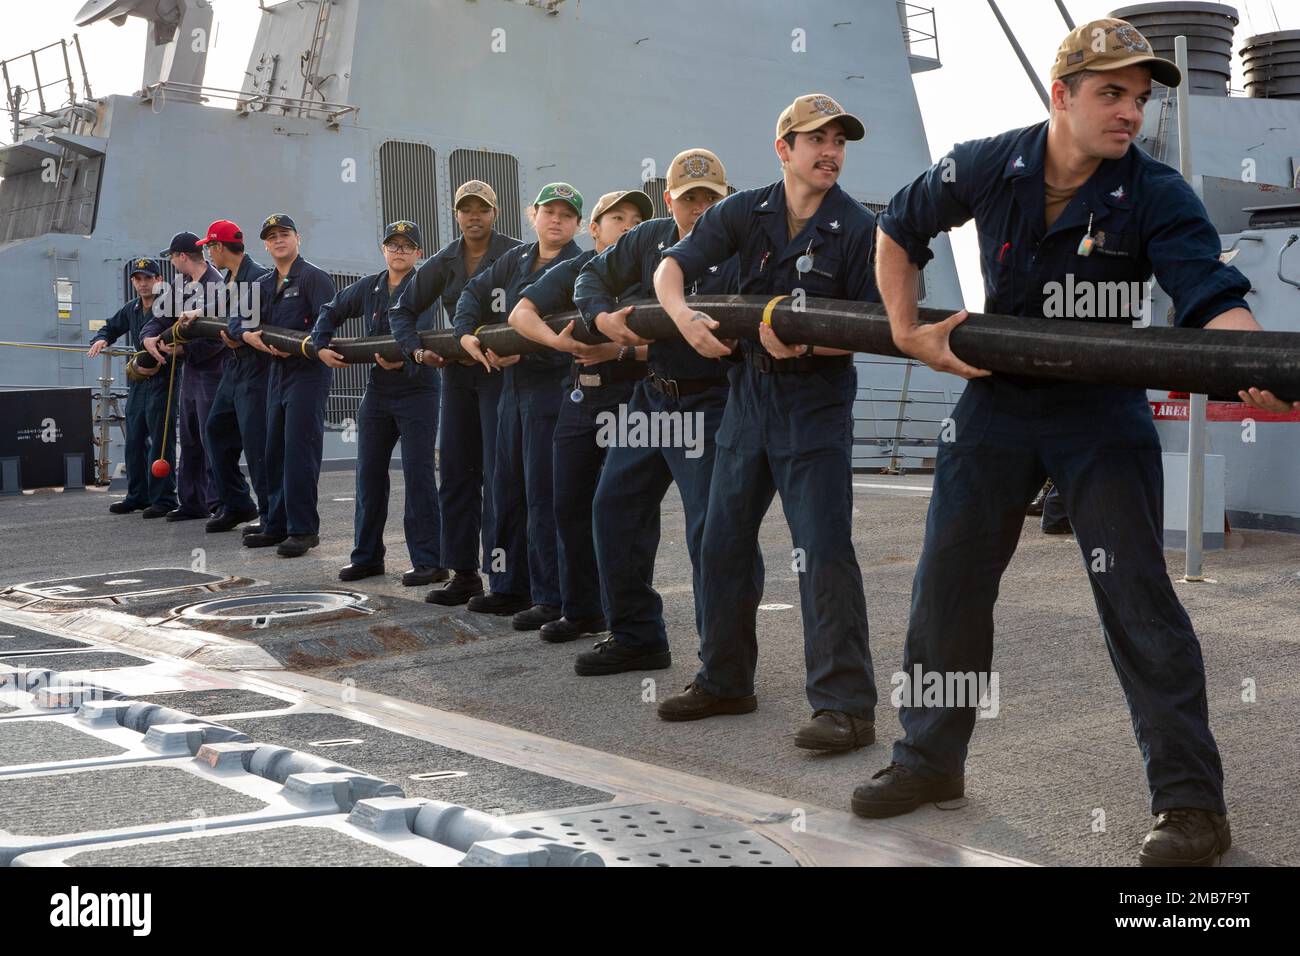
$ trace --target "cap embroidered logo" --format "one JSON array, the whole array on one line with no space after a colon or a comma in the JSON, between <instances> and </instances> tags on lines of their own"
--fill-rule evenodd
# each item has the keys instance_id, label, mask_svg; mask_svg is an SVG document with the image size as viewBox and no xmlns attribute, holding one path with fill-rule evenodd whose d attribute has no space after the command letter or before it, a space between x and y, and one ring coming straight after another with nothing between
<instances>
[{"instance_id":1,"label":"cap embroidered logo","mask_svg":"<svg viewBox=\"0 0 1300 956\"><path fill-rule=\"evenodd\" d=\"M1138 53L1150 52L1150 48L1144 37L1132 27L1127 25L1115 28L1114 36L1129 52Z\"/></svg>"},{"instance_id":2,"label":"cap embroidered logo","mask_svg":"<svg viewBox=\"0 0 1300 956\"><path fill-rule=\"evenodd\" d=\"M819 96L813 98L810 103L811 108L824 115L837 115L843 111L835 101L828 97Z\"/></svg>"},{"instance_id":3,"label":"cap embroidered logo","mask_svg":"<svg viewBox=\"0 0 1300 956\"><path fill-rule=\"evenodd\" d=\"M687 177L693 179L700 179L710 174L710 162L703 156L693 155L686 158L683 162L683 170Z\"/></svg>"}]
</instances>

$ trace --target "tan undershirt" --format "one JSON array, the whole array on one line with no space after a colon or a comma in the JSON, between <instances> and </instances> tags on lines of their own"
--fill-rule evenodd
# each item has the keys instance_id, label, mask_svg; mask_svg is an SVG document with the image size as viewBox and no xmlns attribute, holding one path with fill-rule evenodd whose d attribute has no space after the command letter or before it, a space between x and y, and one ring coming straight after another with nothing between
<instances>
[{"instance_id":1,"label":"tan undershirt","mask_svg":"<svg viewBox=\"0 0 1300 956\"><path fill-rule=\"evenodd\" d=\"M787 206L787 216L788 238L792 240L803 231L809 221L813 217L796 218Z\"/></svg>"},{"instance_id":2,"label":"tan undershirt","mask_svg":"<svg viewBox=\"0 0 1300 956\"><path fill-rule=\"evenodd\" d=\"M473 276L476 272L485 254L473 257L467 254L464 257L467 276Z\"/></svg>"},{"instance_id":3,"label":"tan undershirt","mask_svg":"<svg viewBox=\"0 0 1300 956\"><path fill-rule=\"evenodd\" d=\"M1058 189L1045 181L1045 218L1046 228L1050 230L1052 226L1062 213L1078 190L1077 186L1071 189Z\"/></svg>"},{"instance_id":4,"label":"tan undershirt","mask_svg":"<svg viewBox=\"0 0 1300 956\"><path fill-rule=\"evenodd\" d=\"M545 258L538 256L535 260L532 271L538 271L545 268L555 260L555 256Z\"/></svg>"}]
</instances>

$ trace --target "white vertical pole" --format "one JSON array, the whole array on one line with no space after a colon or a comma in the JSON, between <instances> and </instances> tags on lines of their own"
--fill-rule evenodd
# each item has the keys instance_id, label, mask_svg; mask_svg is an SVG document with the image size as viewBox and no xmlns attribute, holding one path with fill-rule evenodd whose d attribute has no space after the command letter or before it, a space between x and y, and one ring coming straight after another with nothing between
<instances>
[{"instance_id":1,"label":"white vertical pole","mask_svg":"<svg viewBox=\"0 0 1300 956\"><path fill-rule=\"evenodd\" d=\"M1191 394L1189 404L1188 475L1185 560L1185 582L1203 582L1204 460L1206 441L1206 414L1207 396L1203 394ZM1175 41L1175 58L1182 75L1178 93L1177 121L1178 125L1180 172L1190 185L1193 177L1190 142L1190 69L1186 36L1176 36Z\"/></svg>"}]
</instances>

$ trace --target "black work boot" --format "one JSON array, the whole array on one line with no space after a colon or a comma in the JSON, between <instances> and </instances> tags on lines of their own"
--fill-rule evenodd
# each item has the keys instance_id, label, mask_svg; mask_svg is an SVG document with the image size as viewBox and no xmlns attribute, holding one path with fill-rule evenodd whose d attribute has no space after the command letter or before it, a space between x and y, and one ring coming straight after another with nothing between
<instances>
[{"instance_id":1,"label":"black work boot","mask_svg":"<svg viewBox=\"0 0 1300 956\"><path fill-rule=\"evenodd\" d=\"M515 630L526 631L537 630L545 625L558 620L561 616L561 609L556 606L544 604L536 604L515 614L512 619L512 625Z\"/></svg>"},{"instance_id":2,"label":"black work boot","mask_svg":"<svg viewBox=\"0 0 1300 956\"><path fill-rule=\"evenodd\" d=\"M1227 817L1207 810L1194 808L1176 808L1160 812L1151 830L1144 839L1139 855L1139 864L1144 867L1211 866L1231 847L1231 835Z\"/></svg>"},{"instance_id":3,"label":"black work boot","mask_svg":"<svg viewBox=\"0 0 1300 956\"><path fill-rule=\"evenodd\" d=\"M402 585L407 587L424 586L435 583L447 581L450 577L450 573L446 569L420 565L413 567L402 574L401 581Z\"/></svg>"},{"instance_id":4,"label":"black work boot","mask_svg":"<svg viewBox=\"0 0 1300 956\"><path fill-rule=\"evenodd\" d=\"M463 571L457 570L448 585L429 591L424 600L428 603L432 603L447 606L455 606L464 604L472 598L483 594L484 588L480 577L477 571Z\"/></svg>"},{"instance_id":5,"label":"black work boot","mask_svg":"<svg viewBox=\"0 0 1300 956\"><path fill-rule=\"evenodd\" d=\"M858 718L843 712L823 709L815 711L812 719L796 732L795 745L802 749L821 751L846 751L875 743L874 722L863 718Z\"/></svg>"},{"instance_id":6,"label":"black work boot","mask_svg":"<svg viewBox=\"0 0 1300 956\"><path fill-rule=\"evenodd\" d=\"M154 504L144 509L142 513L142 518L147 519L162 517L170 513L171 509L164 505L158 505Z\"/></svg>"},{"instance_id":7,"label":"black work boot","mask_svg":"<svg viewBox=\"0 0 1300 956\"><path fill-rule=\"evenodd\" d=\"M572 619L563 617L542 625L540 629L540 637L545 641L551 643L564 643L581 637L588 634L597 634L606 630L607 625L604 616Z\"/></svg>"},{"instance_id":8,"label":"black work boot","mask_svg":"<svg viewBox=\"0 0 1300 956\"><path fill-rule=\"evenodd\" d=\"M683 693L665 699L658 705L657 712L659 717L666 721L684 721L700 719L718 715L734 715L750 713L757 709L756 695L733 698L719 698L692 683L687 685Z\"/></svg>"},{"instance_id":9,"label":"black work boot","mask_svg":"<svg viewBox=\"0 0 1300 956\"><path fill-rule=\"evenodd\" d=\"M259 532L242 535L242 547L255 548L267 547L277 545L285 541L289 535L285 534L274 534L263 532Z\"/></svg>"},{"instance_id":10,"label":"black work boot","mask_svg":"<svg viewBox=\"0 0 1300 956\"><path fill-rule=\"evenodd\" d=\"M472 598L467 603L467 609L472 612L503 616L512 615L532 607L532 603L529 597L505 593L498 593L491 592Z\"/></svg>"},{"instance_id":11,"label":"black work boot","mask_svg":"<svg viewBox=\"0 0 1300 956\"><path fill-rule=\"evenodd\" d=\"M124 500L113 504L108 507L111 514L128 514L136 511L143 510L145 506L130 503Z\"/></svg>"},{"instance_id":12,"label":"black work boot","mask_svg":"<svg viewBox=\"0 0 1300 956\"><path fill-rule=\"evenodd\" d=\"M1026 512L1027 516L1038 517L1042 516L1045 502L1053 487L1053 482L1049 477L1029 505Z\"/></svg>"},{"instance_id":13,"label":"black work boot","mask_svg":"<svg viewBox=\"0 0 1300 956\"><path fill-rule=\"evenodd\" d=\"M964 777L929 779L920 776L915 771L900 764L891 762L887 767L873 775L871 780L855 789L852 798L852 810L857 815L870 818L884 818L911 812L924 804L958 799L964 795Z\"/></svg>"},{"instance_id":14,"label":"black work boot","mask_svg":"<svg viewBox=\"0 0 1300 956\"><path fill-rule=\"evenodd\" d=\"M304 555L312 548L319 545L319 535L311 534L305 535L289 535L277 548L277 554L283 557L298 557Z\"/></svg>"},{"instance_id":15,"label":"black work boot","mask_svg":"<svg viewBox=\"0 0 1300 956\"><path fill-rule=\"evenodd\" d=\"M248 511L233 512L224 510L208 521L205 526L206 533L223 533L233 530L237 525L246 521L250 521L258 517L258 512L255 508Z\"/></svg>"},{"instance_id":16,"label":"black work boot","mask_svg":"<svg viewBox=\"0 0 1300 956\"><path fill-rule=\"evenodd\" d=\"M360 580L375 576L383 576L385 572L385 565L381 562L373 564L354 564L350 563L338 571L338 577L340 581L351 581Z\"/></svg>"},{"instance_id":17,"label":"black work boot","mask_svg":"<svg viewBox=\"0 0 1300 956\"><path fill-rule=\"evenodd\" d=\"M612 636L594 644L593 649L578 655L575 659L575 673L580 676L600 676L631 671L665 669L671 667L671 653L667 650L648 652L642 649L621 644Z\"/></svg>"}]
</instances>

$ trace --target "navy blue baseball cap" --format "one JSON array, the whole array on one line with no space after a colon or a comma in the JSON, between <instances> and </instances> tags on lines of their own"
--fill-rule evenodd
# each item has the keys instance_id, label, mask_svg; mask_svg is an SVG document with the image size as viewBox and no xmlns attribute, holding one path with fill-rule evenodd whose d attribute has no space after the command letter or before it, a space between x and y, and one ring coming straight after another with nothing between
<instances>
[{"instance_id":1,"label":"navy blue baseball cap","mask_svg":"<svg viewBox=\"0 0 1300 956\"><path fill-rule=\"evenodd\" d=\"M265 239L268 232L272 229L278 227L288 228L296 232L298 231L294 222L287 214L277 213L269 216L264 220L260 231L259 238Z\"/></svg>"},{"instance_id":2,"label":"navy blue baseball cap","mask_svg":"<svg viewBox=\"0 0 1300 956\"><path fill-rule=\"evenodd\" d=\"M388 225L385 229L382 242L386 242L395 237L402 237L407 239L418 248L423 248L421 231L417 224L408 220L398 220Z\"/></svg>"},{"instance_id":3,"label":"navy blue baseball cap","mask_svg":"<svg viewBox=\"0 0 1300 956\"><path fill-rule=\"evenodd\" d=\"M165 257L175 253L182 253L201 254L202 250L199 244L199 237L192 232L182 231L173 236L169 246L158 254Z\"/></svg>"},{"instance_id":4,"label":"navy blue baseball cap","mask_svg":"<svg viewBox=\"0 0 1300 956\"><path fill-rule=\"evenodd\" d=\"M161 273L160 267L155 259L146 257L141 257L131 261L131 275L142 273L155 277L159 277Z\"/></svg>"}]
</instances>

